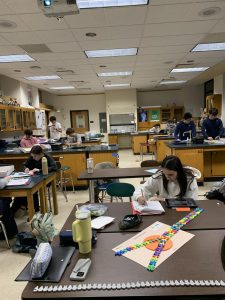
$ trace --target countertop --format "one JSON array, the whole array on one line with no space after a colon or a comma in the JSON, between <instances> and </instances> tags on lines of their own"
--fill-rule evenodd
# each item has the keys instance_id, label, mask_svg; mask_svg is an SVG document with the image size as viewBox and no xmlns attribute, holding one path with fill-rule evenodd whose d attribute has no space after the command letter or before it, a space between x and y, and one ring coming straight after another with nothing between
<instances>
[{"instance_id":1,"label":"countertop","mask_svg":"<svg viewBox=\"0 0 225 300\"><path fill-rule=\"evenodd\" d=\"M166 142L167 146L174 149L190 149L205 148L209 148L224 147L225 149L225 143L219 143L216 141L215 141L212 143L204 142L203 144L199 144L191 143L174 144L171 142Z\"/></svg>"},{"instance_id":2,"label":"countertop","mask_svg":"<svg viewBox=\"0 0 225 300\"><path fill-rule=\"evenodd\" d=\"M78 146L75 150L75 148L70 148L59 150L55 150L45 151L48 153L54 154L63 153L67 154L66 153L70 154L75 153L73 154L80 153L84 153L103 152L114 152L118 150L118 145L109 146L103 145L94 145L92 146L88 146L80 148ZM0 149L0 155L3 156L7 156L24 155L26 156L30 154L28 153L24 153L18 148L10 149L11 151L1 148Z\"/></svg>"}]
</instances>

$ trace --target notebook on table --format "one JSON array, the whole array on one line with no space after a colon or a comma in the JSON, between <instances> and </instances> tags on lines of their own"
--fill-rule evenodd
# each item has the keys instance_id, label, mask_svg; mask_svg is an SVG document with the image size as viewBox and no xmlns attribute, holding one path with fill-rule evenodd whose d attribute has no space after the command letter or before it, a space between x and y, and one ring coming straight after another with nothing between
<instances>
[{"instance_id":1,"label":"notebook on table","mask_svg":"<svg viewBox=\"0 0 225 300\"><path fill-rule=\"evenodd\" d=\"M134 202L131 202L132 209L132 213L134 214L149 215L162 214L166 212L159 201L147 201L147 205L141 205L136 201L132 201Z\"/></svg>"}]
</instances>

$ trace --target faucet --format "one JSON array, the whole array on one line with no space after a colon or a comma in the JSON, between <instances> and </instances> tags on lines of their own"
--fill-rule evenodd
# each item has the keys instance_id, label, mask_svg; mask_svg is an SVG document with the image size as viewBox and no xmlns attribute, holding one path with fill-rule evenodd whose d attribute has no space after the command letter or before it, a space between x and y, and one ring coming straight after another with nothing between
<instances>
[{"instance_id":1,"label":"faucet","mask_svg":"<svg viewBox=\"0 0 225 300\"><path fill-rule=\"evenodd\" d=\"M192 131L190 129L189 131L183 132L183 136L185 134L190 134L190 140L192 140ZM187 141L189 139L187 136Z\"/></svg>"}]
</instances>

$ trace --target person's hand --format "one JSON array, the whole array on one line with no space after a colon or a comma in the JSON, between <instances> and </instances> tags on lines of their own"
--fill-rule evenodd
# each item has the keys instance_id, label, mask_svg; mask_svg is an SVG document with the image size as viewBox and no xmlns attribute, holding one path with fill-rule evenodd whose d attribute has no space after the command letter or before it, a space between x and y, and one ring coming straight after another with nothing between
<instances>
[{"instance_id":1,"label":"person's hand","mask_svg":"<svg viewBox=\"0 0 225 300\"><path fill-rule=\"evenodd\" d=\"M138 197L137 200L139 205L144 205L142 206L147 205L147 203L146 199L142 196Z\"/></svg>"},{"instance_id":2,"label":"person's hand","mask_svg":"<svg viewBox=\"0 0 225 300\"><path fill-rule=\"evenodd\" d=\"M7 176L4 178L8 181L13 177L11 176Z\"/></svg>"},{"instance_id":3,"label":"person's hand","mask_svg":"<svg viewBox=\"0 0 225 300\"><path fill-rule=\"evenodd\" d=\"M213 138L212 137L208 137L208 140L213 140Z\"/></svg>"},{"instance_id":4,"label":"person's hand","mask_svg":"<svg viewBox=\"0 0 225 300\"><path fill-rule=\"evenodd\" d=\"M30 169L29 168L25 168L25 173L29 173L30 171Z\"/></svg>"},{"instance_id":5,"label":"person's hand","mask_svg":"<svg viewBox=\"0 0 225 300\"><path fill-rule=\"evenodd\" d=\"M33 173L40 172L40 169L35 168L31 171L33 171Z\"/></svg>"}]
</instances>

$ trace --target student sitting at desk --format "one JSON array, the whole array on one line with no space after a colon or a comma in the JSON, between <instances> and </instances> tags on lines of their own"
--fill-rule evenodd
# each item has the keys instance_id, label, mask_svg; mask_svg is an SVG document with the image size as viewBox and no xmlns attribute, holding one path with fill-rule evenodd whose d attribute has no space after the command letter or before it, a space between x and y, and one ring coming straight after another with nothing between
<instances>
[{"instance_id":1,"label":"student sitting at desk","mask_svg":"<svg viewBox=\"0 0 225 300\"><path fill-rule=\"evenodd\" d=\"M18 229L10 208L10 199L6 198L2 198L1 200L0 198L0 215L2 215L1 221L2 219L3 223L5 226L8 238L11 238L18 233ZM2 189L6 186L10 179L10 176L6 176L8 177L2 178L0 180L0 189ZM3 232L1 232L0 235L0 240L6 239L5 238Z\"/></svg>"},{"instance_id":2,"label":"student sitting at desk","mask_svg":"<svg viewBox=\"0 0 225 300\"><path fill-rule=\"evenodd\" d=\"M81 144L82 142L81 135L80 135L76 133L75 132L73 128L67 128L66 132L67 138L67 143L70 144Z\"/></svg>"},{"instance_id":3,"label":"student sitting at desk","mask_svg":"<svg viewBox=\"0 0 225 300\"><path fill-rule=\"evenodd\" d=\"M37 138L32 136L33 135L33 131L31 129L27 129L24 131L24 135L20 142L20 146L24 148L30 148L34 146L36 144L38 144L38 142Z\"/></svg>"},{"instance_id":4,"label":"student sitting at desk","mask_svg":"<svg viewBox=\"0 0 225 300\"><path fill-rule=\"evenodd\" d=\"M34 174L42 171L42 159L44 156L47 160L48 166L48 173L57 171L57 167L56 163L52 157L48 154L43 152L43 150L41 146L37 145L33 146L30 153L30 157L26 160L24 164L25 168L25 172L31 174L29 175L34 175ZM27 207L27 198L22 197L20 198L16 198L12 206L13 211L16 212L19 208L26 209ZM34 201L34 206L35 212L39 211L39 203L38 194L37 192L33 195Z\"/></svg>"},{"instance_id":5,"label":"student sitting at desk","mask_svg":"<svg viewBox=\"0 0 225 300\"><path fill-rule=\"evenodd\" d=\"M209 140L218 139L222 136L224 132L223 123L218 117L218 109L214 108L210 108L212 109L209 109L209 117L204 120L201 127L204 138Z\"/></svg>"},{"instance_id":6,"label":"student sitting at desk","mask_svg":"<svg viewBox=\"0 0 225 300\"><path fill-rule=\"evenodd\" d=\"M184 197L189 198L198 199L198 187L197 182L191 170L182 166L182 164L179 158L172 155L168 156L162 161L160 170L150 177L148 179L145 183L136 188L133 197L134 201L138 201L139 204L142 205L146 204L146 200L163 200L166 198L180 198Z\"/></svg>"},{"instance_id":7,"label":"student sitting at desk","mask_svg":"<svg viewBox=\"0 0 225 300\"><path fill-rule=\"evenodd\" d=\"M191 138L196 136L196 127L193 121L192 120L192 114L188 112L187 111L184 115L183 120L180 121L176 126L175 130L174 135L176 139L185 140L188 138L192 139Z\"/></svg>"}]
</instances>

